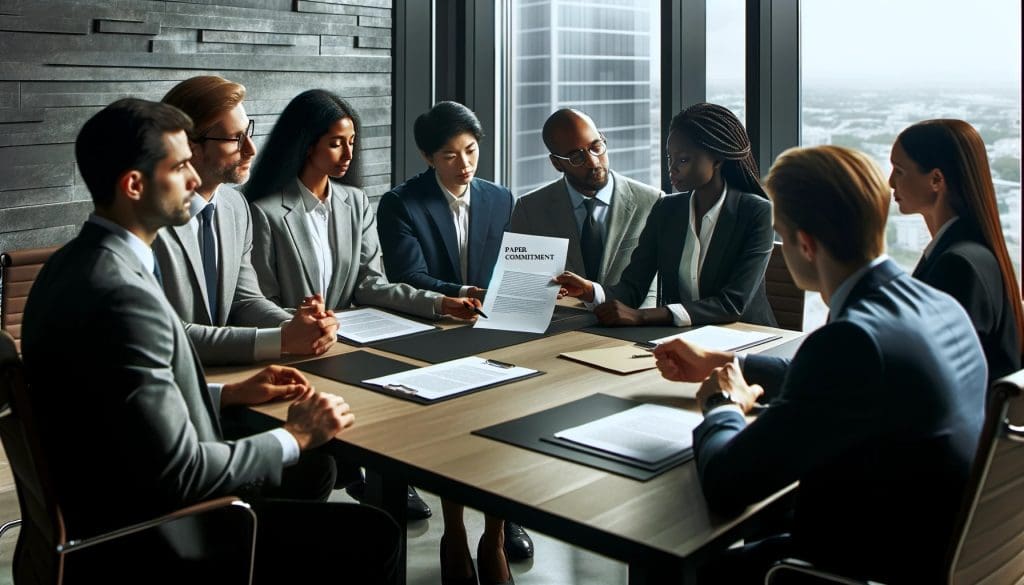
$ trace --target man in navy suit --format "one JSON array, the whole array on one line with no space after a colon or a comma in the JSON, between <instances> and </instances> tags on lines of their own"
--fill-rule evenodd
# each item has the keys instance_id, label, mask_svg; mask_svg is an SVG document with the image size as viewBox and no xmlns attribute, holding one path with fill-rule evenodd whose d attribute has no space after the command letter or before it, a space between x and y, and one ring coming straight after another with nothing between
<instances>
[{"instance_id":1,"label":"man in navy suit","mask_svg":"<svg viewBox=\"0 0 1024 585\"><path fill-rule=\"evenodd\" d=\"M421 155L430 167L384 195L377 210L377 225L387 277L392 282L405 282L417 288L436 291L449 296L473 296L482 299L496 263L503 234L508 227L514 202L511 192L505 187L474 177L479 157L479 141L483 135L482 127L471 110L456 102L440 102L414 122L414 137Z\"/></svg>"},{"instance_id":2,"label":"man in navy suit","mask_svg":"<svg viewBox=\"0 0 1024 585\"><path fill-rule=\"evenodd\" d=\"M727 552L701 569L701 583L761 583L769 564L785 556L798 556L821 567L889 583L932 583L944 580L943 565L982 426L987 375L984 354L967 315L953 298L910 277L883 254L890 193L879 171L866 155L848 149L829 146L786 151L772 169L766 182L774 207L774 227L781 236L787 265L801 289L819 291L831 309L828 324L808 336L792 361L754 355L742 357L672 341L655 351L663 376L676 381L704 381L697 397L706 419L694 432L694 450L704 493L712 510L728 515L796 481L800 481L790 531ZM763 395L770 406L748 427L745 416Z\"/></svg>"}]
</instances>

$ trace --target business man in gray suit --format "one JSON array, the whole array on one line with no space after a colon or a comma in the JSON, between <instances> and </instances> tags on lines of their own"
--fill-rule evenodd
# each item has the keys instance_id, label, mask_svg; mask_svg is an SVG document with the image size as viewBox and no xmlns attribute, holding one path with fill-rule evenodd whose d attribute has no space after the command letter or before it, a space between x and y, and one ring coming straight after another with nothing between
<instances>
[{"instance_id":1,"label":"business man in gray suit","mask_svg":"<svg viewBox=\"0 0 1024 585\"><path fill-rule=\"evenodd\" d=\"M517 199L509 231L542 236L569 238L566 270L603 283L616 284L629 261L651 209L662 192L610 170L606 139L598 130L593 120L586 113L566 108L552 113L543 125L542 136L552 164L564 177ZM656 294L654 282L644 306L653 306Z\"/></svg>"},{"instance_id":2,"label":"business man in gray suit","mask_svg":"<svg viewBox=\"0 0 1024 585\"><path fill-rule=\"evenodd\" d=\"M330 568L353 582L383 582L393 569L398 546L396 526L384 514L365 507L262 499L303 452L326 442L354 422L348 406L339 396L316 393L297 370L273 365L241 383L208 384L181 322L161 291L151 246L163 226L187 223L191 192L199 186L186 136L192 125L187 116L167 105L129 98L113 103L86 122L76 141L76 160L96 208L78 236L51 257L36 279L24 314L23 349L35 419L69 537L86 537L155 517L202 500L232 494L245 494L259 517L256 575L260 583L310 582ZM90 563L89 582L173 582L188 559L176 558L171 548L159 547L170 558L146 567L153 554L124 554ZM226 442L221 435L220 409L228 405L251 405L277 399L293 400L283 427ZM19 538L16 582L37 582L54 573L53 554L36 554L46 542L36 527L26 523ZM152 540L124 545L153 553ZM201 545L203 551L231 545L211 541ZM166 544L172 533L146 536Z\"/></svg>"},{"instance_id":3,"label":"business man in gray suit","mask_svg":"<svg viewBox=\"0 0 1024 585\"><path fill-rule=\"evenodd\" d=\"M195 129L189 137L193 164L203 182L190 201L191 221L181 226L172 226L160 233L154 247L163 276L165 294L182 319L204 365L243 363L275 359L284 354L321 354L334 343L337 322L332 313L323 309L322 299L308 303L292 315L263 297L251 262L252 220L245 197L224 183L240 184L246 181L256 148L251 139L254 126L241 103L245 95L244 86L215 76L199 76L180 82L162 100L184 111L195 121Z\"/></svg>"}]
</instances>

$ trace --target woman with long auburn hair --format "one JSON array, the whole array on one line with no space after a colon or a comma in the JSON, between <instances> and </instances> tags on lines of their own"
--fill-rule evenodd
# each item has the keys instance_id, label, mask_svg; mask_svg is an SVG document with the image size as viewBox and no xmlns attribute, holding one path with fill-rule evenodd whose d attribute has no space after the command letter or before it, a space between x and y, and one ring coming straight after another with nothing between
<instances>
[{"instance_id":1,"label":"woman with long auburn hair","mask_svg":"<svg viewBox=\"0 0 1024 585\"><path fill-rule=\"evenodd\" d=\"M890 182L895 200L903 214L917 213L923 216L932 238L914 272L913 276L955 297L968 313L982 343L988 363L990 381L1021 369L1024 316L1020 291L1003 234L985 144L975 128L961 119L933 119L911 125L898 136L891 153L893 168Z\"/></svg>"}]
</instances>

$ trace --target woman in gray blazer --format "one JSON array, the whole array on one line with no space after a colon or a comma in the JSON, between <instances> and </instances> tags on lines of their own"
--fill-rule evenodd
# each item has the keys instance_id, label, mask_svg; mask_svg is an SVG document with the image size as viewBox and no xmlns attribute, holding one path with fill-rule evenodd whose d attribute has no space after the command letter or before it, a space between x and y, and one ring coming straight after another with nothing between
<instances>
[{"instance_id":1,"label":"woman in gray blazer","mask_svg":"<svg viewBox=\"0 0 1024 585\"><path fill-rule=\"evenodd\" d=\"M348 103L329 92L316 89L297 95L280 115L258 160L245 192L251 206L254 225L252 259L264 296L283 307L298 307L306 297L321 293L328 309L343 310L355 305L375 306L431 318L446 315L472 319L472 307L479 301L444 296L403 284L389 283L383 272L374 211L366 194L359 187L355 144L360 127L359 117Z\"/></svg>"}]
</instances>

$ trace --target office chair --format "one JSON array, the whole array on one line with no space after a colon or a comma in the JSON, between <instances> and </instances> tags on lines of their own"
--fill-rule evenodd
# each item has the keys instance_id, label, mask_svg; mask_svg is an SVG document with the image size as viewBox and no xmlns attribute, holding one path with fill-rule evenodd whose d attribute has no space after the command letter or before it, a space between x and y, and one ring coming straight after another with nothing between
<instances>
[{"instance_id":1,"label":"office chair","mask_svg":"<svg viewBox=\"0 0 1024 585\"><path fill-rule=\"evenodd\" d=\"M8 332L15 341L16 347L20 349L20 335L22 314L32 285L43 265L59 247L50 247L19 250L0 254L0 329ZM0 537L4 531L0 527Z\"/></svg>"},{"instance_id":2,"label":"office chair","mask_svg":"<svg viewBox=\"0 0 1024 585\"><path fill-rule=\"evenodd\" d=\"M775 242L765 276L766 295L779 327L802 332L804 314L805 292L797 286L785 262L781 242Z\"/></svg>"},{"instance_id":3,"label":"office chair","mask_svg":"<svg viewBox=\"0 0 1024 585\"><path fill-rule=\"evenodd\" d=\"M947 561L948 585L1003 584L1024 582L1024 508L1020 504L1024 496L1024 369L996 381L989 392L986 417L954 538ZM801 575L822 583L837 583L845 585L866 585L872 583L822 571L800 560L786 559L773 566L766 575L765 585L776 583L775 579L793 575Z\"/></svg>"},{"instance_id":4,"label":"office chair","mask_svg":"<svg viewBox=\"0 0 1024 585\"><path fill-rule=\"evenodd\" d=\"M36 429L24 368L15 348L14 339L6 332L0 330L0 435L14 475L23 522L18 541L14 567L15 581L52 584L98 582L166 582L172 578L177 581L193 567L196 582L210 582L211 577L224 584L251 584L255 545L256 516L245 502L231 496L200 503L145 522L86 538L75 538L67 529L40 437ZM233 538L223 558L202 558L204 543ZM117 570L129 564L147 568L150 574L120 574ZM167 544L158 550L152 543ZM153 562L147 565L150 555Z\"/></svg>"}]
</instances>

